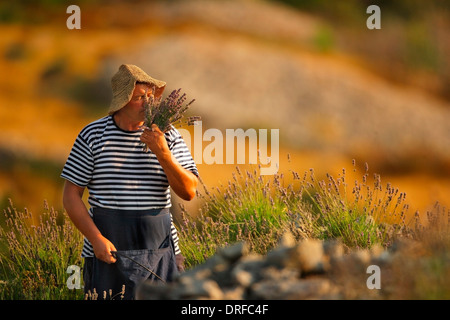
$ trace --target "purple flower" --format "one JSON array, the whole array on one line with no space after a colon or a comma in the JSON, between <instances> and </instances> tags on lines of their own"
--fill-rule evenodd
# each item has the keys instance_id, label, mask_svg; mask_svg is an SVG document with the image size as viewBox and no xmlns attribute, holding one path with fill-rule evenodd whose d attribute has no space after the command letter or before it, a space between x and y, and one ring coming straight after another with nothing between
<instances>
[{"instance_id":1,"label":"purple flower","mask_svg":"<svg viewBox=\"0 0 450 320\"><path fill-rule=\"evenodd\" d=\"M186 103L187 98L185 93L181 94L181 89L173 90L164 100L158 99L152 99L146 103L146 118L144 123L147 127L151 127L152 124L156 124L160 129L163 132L170 130L171 126L181 122L184 114L195 99L191 100L190 102ZM196 116L194 120L190 119L188 123L192 123L200 118Z\"/></svg>"}]
</instances>

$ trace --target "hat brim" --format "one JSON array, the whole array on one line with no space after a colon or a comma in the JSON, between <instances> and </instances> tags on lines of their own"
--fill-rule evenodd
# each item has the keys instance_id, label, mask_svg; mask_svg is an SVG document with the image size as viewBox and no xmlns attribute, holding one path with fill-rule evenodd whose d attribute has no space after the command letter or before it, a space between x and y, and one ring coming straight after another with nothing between
<instances>
[{"instance_id":1,"label":"hat brim","mask_svg":"<svg viewBox=\"0 0 450 320\"><path fill-rule=\"evenodd\" d=\"M155 89L155 97L159 99L162 95L166 86L166 82L152 78L141 69L133 65L122 65L117 73L112 77L113 96L108 114L112 114L124 107L131 99L137 82L152 85Z\"/></svg>"}]
</instances>

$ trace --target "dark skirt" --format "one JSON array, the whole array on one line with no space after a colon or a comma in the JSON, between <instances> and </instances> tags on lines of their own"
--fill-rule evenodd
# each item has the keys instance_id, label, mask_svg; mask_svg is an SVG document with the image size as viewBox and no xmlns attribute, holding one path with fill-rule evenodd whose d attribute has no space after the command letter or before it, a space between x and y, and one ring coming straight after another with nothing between
<instances>
[{"instance_id":1,"label":"dark skirt","mask_svg":"<svg viewBox=\"0 0 450 320\"><path fill-rule=\"evenodd\" d=\"M105 263L95 258L86 258L84 273L85 293L96 291L99 300L103 298L106 291L106 299L134 299L137 288L145 281L155 281L163 283L172 281L177 273L171 230L171 221L169 209L144 210L121 210L98 208L94 208L93 213L94 222L103 236L113 243L117 250L114 254L117 260L114 264ZM124 287L124 294L121 293Z\"/></svg>"}]
</instances>

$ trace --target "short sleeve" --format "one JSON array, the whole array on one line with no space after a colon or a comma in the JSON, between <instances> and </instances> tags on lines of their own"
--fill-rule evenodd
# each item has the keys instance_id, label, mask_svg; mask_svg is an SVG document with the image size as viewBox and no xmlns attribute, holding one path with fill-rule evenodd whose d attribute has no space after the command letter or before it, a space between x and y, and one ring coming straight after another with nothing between
<instances>
[{"instance_id":1,"label":"short sleeve","mask_svg":"<svg viewBox=\"0 0 450 320\"><path fill-rule=\"evenodd\" d=\"M63 168L62 172L61 177L81 187L86 187L91 179L93 170L93 163L94 163L91 149L84 139L79 135L76 139L68 158Z\"/></svg>"},{"instance_id":2,"label":"short sleeve","mask_svg":"<svg viewBox=\"0 0 450 320\"><path fill-rule=\"evenodd\" d=\"M178 130L173 127L170 131L166 133L166 137L168 138L168 142L169 148L176 159L181 166L186 169L195 174L193 175L199 176L198 170L189 149L186 144Z\"/></svg>"}]
</instances>

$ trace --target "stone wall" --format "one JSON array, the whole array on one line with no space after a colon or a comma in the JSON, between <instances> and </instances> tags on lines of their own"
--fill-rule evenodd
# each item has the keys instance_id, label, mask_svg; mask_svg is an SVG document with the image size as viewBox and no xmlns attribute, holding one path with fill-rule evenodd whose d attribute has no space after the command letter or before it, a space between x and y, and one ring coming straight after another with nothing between
<instances>
[{"instance_id":1,"label":"stone wall","mask_svg":"<svg viewBox=\"0 0 450 320\"><path fill-rule=\"evenodd\" d=\"M338 241L324 241L309 239L296 243L291 235L285 235L278 246L266 255L261 255L250 252L246 243L237 243L231 246L218 250L216 254L208 259L204 263L182 273L175 281L169 284L153 283L148 282L139 288L137 295L137 299L218 299L237 300L256 299L260 300L269 299L383 299L389 294L389 281L383 281L384 289L373 288L377 281L370 277L376 273L367 267L374 265L383 271L383 277L389 274L392 270L390 266L396 259L396 249L385 250L376 246L369 250L350 250ZM403 244L399 242L391 248L397 248Z\"/></svg>"}]
</instances>

